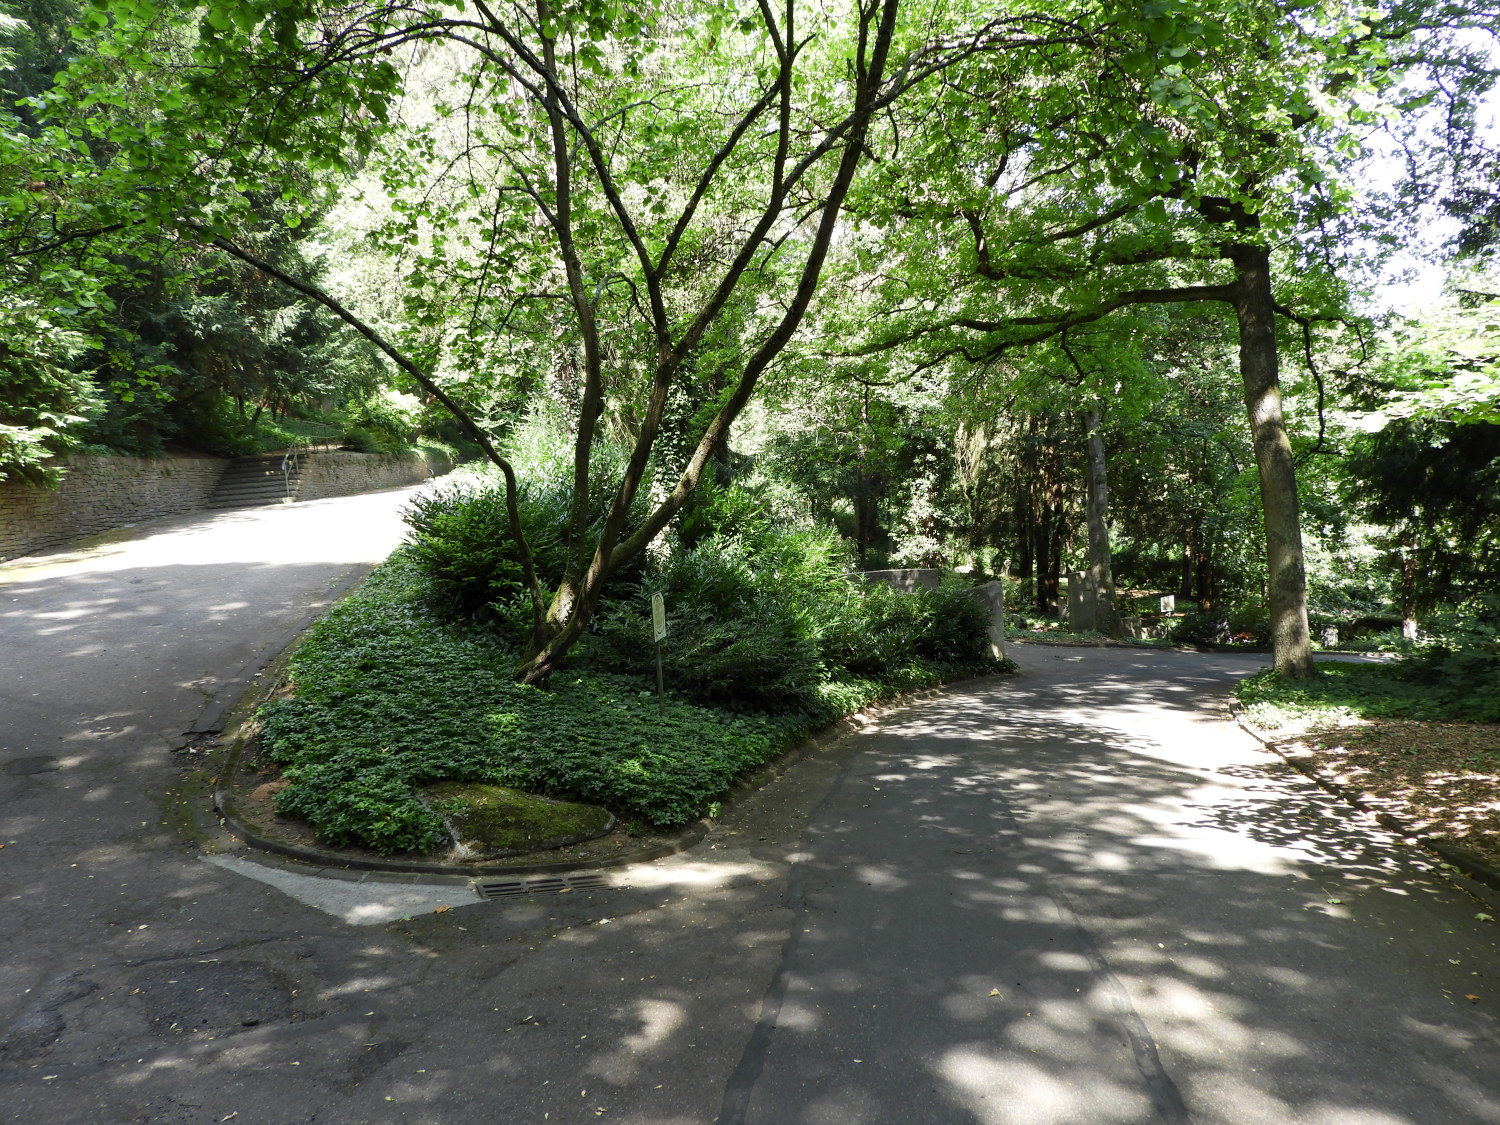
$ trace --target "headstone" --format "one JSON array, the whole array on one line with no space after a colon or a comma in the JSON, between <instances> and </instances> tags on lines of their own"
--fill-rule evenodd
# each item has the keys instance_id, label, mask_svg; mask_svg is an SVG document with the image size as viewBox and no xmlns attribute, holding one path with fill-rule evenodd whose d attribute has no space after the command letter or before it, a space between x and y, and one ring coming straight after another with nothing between
<instances>
[{"instance_id":1,"label":"headstone","mask_svg":"<svg viewBox=\"0 0 1500 1125\"><path fill-rule=\"evenodd\" d=\"M1321 642L1324 648L1336 648L1340 642L1339 631L1337 627L1329 626L1322 629Z\"/></svg>"},{"instance_id":2,"label":"headstone","mask_svg":"<svg viewBox=\"0 0 1500 1125\"><path fill-rule=\"evenodd\" d=\"M918 588L936 589L940 585L944 571L938 568L899 568L856 572L851 576L870 583L883 583L903 593L909 593Z\"/></svg>"},{"instance_id":3,"label":"headstone","mask_svg":"<svg viewBox=\"0 0 1500 1125\"><path fill-rule=\"evenodd\" d=\"M1083 571L1070 571L1068 577L1067 617L1070 631L1077 633L1095 631L1099 629L1098 599L1097 592L1087 573Z\"/></svg>"},{"instance_id":4,"label":"headstone","mask_svg":"<svg viewBox=\"0 0 1500 1125\"><path fill-rule=\"evenodd\" d=\"M1005 659L1005 625L1003 584L997 581L990 581L972 588L968 594L988 609L990 618L988 629L990 652L995 659Z\"/></svg>"},{"instance_id":5,"label":"headstone","mask_svg":"<svg viewBox=\"0 0 1500 1125\"><path fill-rule=\"evenodd\" d=\"M1175 613L1175 595L1168 594L1160 597L1160 613L1164 615L1169 615Z\"/></svg>"}]
</instances>

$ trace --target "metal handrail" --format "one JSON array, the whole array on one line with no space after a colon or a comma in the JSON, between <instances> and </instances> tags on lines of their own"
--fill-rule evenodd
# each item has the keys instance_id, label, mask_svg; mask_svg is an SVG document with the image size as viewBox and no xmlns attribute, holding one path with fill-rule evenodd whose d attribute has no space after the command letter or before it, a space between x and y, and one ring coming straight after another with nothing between
<instances>
[{"instance_id":1,"label":"metal handrail","mask_svg":"<svg viewBox=\"0 0 1500 1125\"><path fill-rule=\"evenodd\" d=\"M291 444L284 455L281 464L281 470L284 480L284 494L287 500L291 501L292 495L291 482L293 474L299 472L301 455L310 451L308 443L298 441Z\"/></svg>"}]
</instances>

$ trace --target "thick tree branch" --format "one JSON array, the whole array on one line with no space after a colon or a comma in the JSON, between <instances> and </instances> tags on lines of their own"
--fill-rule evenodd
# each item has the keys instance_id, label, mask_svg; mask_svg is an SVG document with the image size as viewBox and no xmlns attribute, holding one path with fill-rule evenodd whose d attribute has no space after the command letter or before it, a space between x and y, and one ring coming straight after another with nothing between
<instances>
[{"instance_id":1,"label":"thick tree branch","mask_svg":"<svg viewBox=\"0 0 1500 1125\"><path fill-rule=\"evenodd\" d=\"M417 364L341 303L314 284L290 275L220 235L196 223L188 223L184 226L210 246L234 257L326 308L373 344L447 409L465 432L478 445L501 472L506 485L507 511L511 533L516 543L532 602L534 629L540 629L543 618L543 601L532 552L521 525L518 502L518 485L514 468L495 446L488 435L467 411Z\"/></svg>"}]
</instances>

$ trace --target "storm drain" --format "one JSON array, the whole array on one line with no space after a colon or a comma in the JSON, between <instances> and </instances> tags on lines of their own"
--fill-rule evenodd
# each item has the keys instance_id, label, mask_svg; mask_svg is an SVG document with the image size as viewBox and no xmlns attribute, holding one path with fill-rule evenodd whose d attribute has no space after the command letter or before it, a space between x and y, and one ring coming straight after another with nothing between
<instances>
[{"instance_id":1,"label":"storm drain","mask_svg":"<svg viewBox=\"0 0 1500 1125\"><path fill-rule=\"evenodd\" d=\"M571 875L525 879L496 879L475 881L475 889L481 898L491 899L530 894L555 893L572 890L605 888L614 885L608 875L601 873L585 873Z\"/></svg>"}]
</instances>

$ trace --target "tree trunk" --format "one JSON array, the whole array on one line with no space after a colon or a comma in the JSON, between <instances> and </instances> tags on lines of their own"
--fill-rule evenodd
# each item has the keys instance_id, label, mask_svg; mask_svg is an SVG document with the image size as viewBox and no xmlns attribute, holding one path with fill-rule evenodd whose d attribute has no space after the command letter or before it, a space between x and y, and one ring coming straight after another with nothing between
<instances>
[{"instance_id":1,"label":"tree trunk","mask_svg":"<svg viewBox=\"0 0 1500 1125\"><path fill-rule=\"evenodd\" d=\"M1061 558L1066 538L1065 485L1061 482L1052 482L1047 491L1048 501L1043 525L1045 546L1047 551L1045 572L1039 575L1039 604L1050 612L1056 612L1060 603Z\"/></svg>"},{"instance_id":2,"label":"tree trunk","mask_svg":"<svg viewBox=\"0 0 1500 1125\"><path fill-rule=\"evenodd\" d=\"M1015 575L1023 584L1033 584L1035 572L1029 493L1018 501L1015 508L1018 546Z\"/></svg>"},{"instance_id":3,"label":"tree trunk","mask_svg":"<svg viewBox=\"0 0 1500 1125\"><path fill-rule=\"evenodd\" d=\"M1278 673L1292 679L1310 679L1315 673L1310 644L1306 599L1306 581L1294 463L1283 415L1268 251L1264 247L1236 244L1225 251L1236 268L1233 305L1239 322L1241 375L1259 474L1266 539L1273 665Z\"/></svg>"},{"instance_id":4,"label":"tree trunk","mask_svg":"<svg viewBox=\"0 0 1500 1125\"><path fill-rule=\"evenodd\" d=\"M1404 639L1414 642L1418 639L1415 544L1409 534L1403 538L1402 545L1396 556L1398 575L1398 595L1401 614L1401 631Z\"/></svg>"},{"instance_id":5,"label":"tree trunk","mask_svg":"<svg viewBox=\"0 0 1500 1125\"><path fill-rule=\"evenodd\" d=\"M1195 551L1195 529L1193 525L1188 525L1183 529L1182 550L1177 597L1185 600L1193 597L1193 563Z\"/></svg>"},{"instance_id":6,"label":"tree trunk","mask_svg":"<svg viewBox=\"0 0 1500 1125\"><path fill-rule=\"evenodd\" d=\"M1087 517L1089 561L1088 570L1089 591L1095 602L1095 628L1108 636L1118 637L1120 632L1111 564L1111 549L1108 526L1108 496L1106 452L1102 438L1100 412L1096 409L1087 412L1085 418L1088 451L1087 466Z\"/></svg>"},{"instance_id":7,"label":"tree trunk","mask_svg":"<svg viewBox=\"0 0 1500 1125\"><path fill-rule=\"evenodd\" d=\"M1193 558L1200 612L1208 612L1217 608L1218 572L1214 562L1213 550L1211 543L1204 542L1200 536L1199 544Z\"/></svg>"},{"instance_id":8,"label":"tree trunk","mask_svg":"<svg viewBox=\"0 0 1500 1125\"><path fill-rule=\"evenodd\" d=\"M876 490L876 484L865 470L862 462L857 468L852 502L855 534L859 563L862 569L868 566L867 555L871 549L880 547L881 538Z\"/></svg>"},{"instance_id":9,"label":"tree trunk","mask_svg":"<svg viewBox=\"0 0 1500 1125\"><path fill-rule=\"evenodd\" d=\"M763 240L791 203L791 182L777 175L773 194L710 297L679 336L674 337L660 289L665 264L652 264L643 244L637 242L657 338L656 372L641 428L600 530L591 560L571 591L566 580L544 621L536 630L516 677L522 684L544 685L582 635L598 605L606 578L644 552L692 496L708 463L755 392L760 379L796 333L809 308L840 219L843 204L866 150L866 137L882 86L889 50L896 33L897 0L882 0L859 10L858 63L849 114L835 170L817 209L818 217L792 293L774 327L744 359L730 393L703 430L675 486L637 526L627 532L633 499L646 476L672 382L698 341L715 324L751 266ZM552 122L560 191L572 140L563 136L556 89L549 85L542 102ZM577 447L575 497L588 480L585 442ZM794 52L782 51L778 85L790 92ZM560 244L570 235L556 214L551 219ZM568 246L563 245L562 260L573 282L573 264ZM545 38L547 69L554 70L551 38ZM575 295L574 310L584 316L590 305ZM586 149L596 161L604 159L596 142ZM780 127L783 145L790 129L784 117ZM565 618L557 611L565 593L568 597ZM585 402L581 417L588 419L591 407Z\"/></svg>"}]
</instances>

